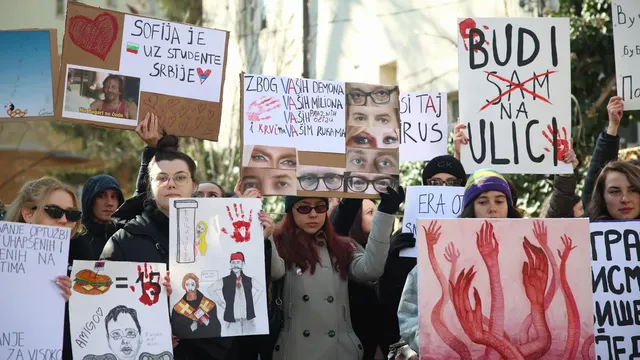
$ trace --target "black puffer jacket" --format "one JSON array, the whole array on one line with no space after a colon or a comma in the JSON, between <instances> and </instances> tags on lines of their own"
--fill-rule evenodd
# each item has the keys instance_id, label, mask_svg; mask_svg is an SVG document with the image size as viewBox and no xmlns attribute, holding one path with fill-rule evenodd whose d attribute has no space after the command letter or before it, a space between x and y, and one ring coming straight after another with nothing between
<instances>
[{"instance_id":1,"label":"black puffer jacket","mask_svg":"<svg viewBox=\"0 0 640 360\"><path fill-rule=\"evenodd\" d=\"M548 211L546 215L547 218L574 218L574 213L573 209L576 204L581 201L580 197L575 194L576 186L576 177L573 175L566 176L560 175L556 175L554 179L553 190Z\"/></svg>"}]
</instances>

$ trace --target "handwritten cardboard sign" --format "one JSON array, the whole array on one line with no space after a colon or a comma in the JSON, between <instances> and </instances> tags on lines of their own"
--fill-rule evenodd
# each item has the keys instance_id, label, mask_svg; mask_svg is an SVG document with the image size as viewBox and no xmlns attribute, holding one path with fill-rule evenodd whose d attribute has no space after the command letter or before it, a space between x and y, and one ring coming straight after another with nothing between
<instances>
[{"instance_id":1,"label":"handwritten cardboard sign","mask_svg":"<svg viewBox=\"0 0 640 360\"><path fill-rule=\"evenodd\" d=\"M640 27L640 3L632 0L611 0L612 15L616 72L617 95L623 97L626 111L640 109L640 70L637 65L637 58L640 58L640 43L638 40L638 30Z\"/></svg>"},{"instance_id":2,"label":"handwritten cardboard sign","mask_svg":"<svg viewBox=\"0 0 640 360\"><path fill-rule=\"evenodd\" d=\"M243 137L243 159L241 175L241 192L251 188L258 188L263 195L278 195L321 196L337 197L376 198L380 191L385 192L387 187L397 188L399 181L399 90L397 86L389 86L246 74L242 73L240 77L242 86L242 108L241 125Z\"/></svg>"},{"instance_id":3,"label":"handwritten cardboard sign","mask_svg":"<svg viewBox=\"0 0 640 360\"><path fill-rule=\"evenodd\" d=\"M493 168L502 173L537 174L556 174L572 172L571 165L561 162L570 147L571 135L571 112L569 20L565 18L490 18L478 19L458 19L459 32L458 41L460 92L460 119L465 124L470 143L461 149L461 159L467 173L483 168Z\"/></svg>"},{"instance_id":4,"label":"handwritten cardboard sign","mask_svg":"<svg viewBox=\"0 0 640 360\"><path fill-rule=\"evenodd\" d=\"M640 255L638 245L640 241L640 221L627 221L621 222L607 221L605 222L594 222L590 224L592 255L592 283L594 302L595 322L594 326L596 331L595 346L596 355L602 359L631 358L640 356L640 319L640 282Z\"/></svg>"},{"instance_id":5,"label":"handwritten cardboard sign","mask_svg":"<svg viewBox=\"0 0 640 360\"><path fill-rule=\"evenodd\" d=\"M400 161L429 161L433 158L447 153L448 135L447 93L413 92L400 94L400 115L401 119L400 134Z\"/></svg>"},{"instance_id":6,"label":"handwritten cardboard sign","mask_svg":"<svg viewBox=\"0 0 640 360\"><path fill-rule=\"evenodd\" d=\"M59 63L59 58L57 50L57 31L53 29L22 29L16 30L0 31L0 46L3 50L3 54L0 58L0 99L3 103L3 108L0 112L0 122L32 120L53 120L57 78L53 74L57 74Z\"/></svg>"},{"instance_id":7,"label":"handwritten cardboard sign","mask_svg":"<svg viewBox=\"0 0 640 360\"><path fill-rule=\"evenodd\" d=\"M167 309L168 303L166 291L161 285L167 269L165 264L101 261L74 261L71 273L71 278L73 282L72 295L69 301L70 332L74 359L154 359L173 360L173 353L171 330Z\"/></svg>"},{"instance_id":8,"label":"handwritten cardboard sign","mask_svg":"<svg viewBox=\"0 0 640 360\"><path fill-rule=\"evenodd\" d=\"M150 112L158 115L160 127L168 133L180 136L187 136L216 141L219 133L222 104L222 91L224 83L229 32L198 27L127 14L89 6L69 1L67 10L58 95L59 99L56 109L56 116L66 121L88 123L93 125L131 130Z\"/></svg>"},{"instance_id":9,"label":"handwritten cardboard sign","mask_svg":"<svg viewBox=\"0 0 640 360\"><path fill-rule=\"evenodd\" d=\"M0 300L0 359L62 358L65 304L59 289L53 281L57 276L66 275L70 236L70 230L66 228L7 222L0 222L0 281L3 291Z\"/></svg>"},{"instance_id":10,"label":"handwritten cardboard sign","mask_svg":"<svg viewBox=\"0 0 640 360\"><path fill-rule=\"evenodd\" d=\"M224 337L269 334L269 321L267 311L267 285L265 276L264 237L258 215L261 209L261 201L257 199L228 199L199 198L170 200L170 244L169 253L173 293L170 300L173 332L179 339Z\"/></svg>"}]
</instances>

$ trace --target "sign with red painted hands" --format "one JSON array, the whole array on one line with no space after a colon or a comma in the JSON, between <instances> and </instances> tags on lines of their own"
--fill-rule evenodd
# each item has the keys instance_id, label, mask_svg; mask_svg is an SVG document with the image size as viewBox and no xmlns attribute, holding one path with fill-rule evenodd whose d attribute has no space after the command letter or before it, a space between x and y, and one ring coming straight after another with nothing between
<instances>
[{"instance_id":1,"label":"sign with red painted hands","mask_svg":"<svg viewBox=\"0 0 640 360\"><path fill-rule=\"evenodd\" d=\"M564 18L513 19L509 18L469 18L458 20L459 87L460 119L466 127L465 132L470 142L461 147L461 159L467 173L483 168L493 168L502 173L531 174L552 174L571 173L572 165L562 162L570 150L571 136L571 107L569 21Z\"/></svg>"}]
</instances>

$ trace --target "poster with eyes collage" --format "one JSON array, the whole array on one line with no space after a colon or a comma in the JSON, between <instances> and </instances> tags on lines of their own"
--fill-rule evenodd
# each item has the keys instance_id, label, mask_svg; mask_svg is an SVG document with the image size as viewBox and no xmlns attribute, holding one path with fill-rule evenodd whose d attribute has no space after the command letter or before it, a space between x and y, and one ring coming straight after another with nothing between
<instances>
[{"instance_id":1,"label":"poster with eyes collage","mask_svg":"<svg viewBox=\"0 0 640 360\"><path fill-rule=\"evenodd\" d=\"M376 85L250 74L242 74L242 127L243 139L241 191L256 187L264 195L288 195L311 196L318 192L331 197L376 198L379 192L385 192L388 186L397 189L399 184L400 146L400 91L398 86Z\"/></svg>"}]
</instances>

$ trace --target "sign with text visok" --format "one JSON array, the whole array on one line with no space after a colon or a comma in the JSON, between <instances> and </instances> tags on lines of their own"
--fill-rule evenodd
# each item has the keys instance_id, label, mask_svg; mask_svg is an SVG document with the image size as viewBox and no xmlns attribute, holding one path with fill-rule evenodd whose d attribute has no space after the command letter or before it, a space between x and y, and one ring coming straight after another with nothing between
<instances>
[{"instance_id":1,"label":"sign with text visok","mask_svg":"<svg viewBox=\"0 0 640 360\"><path fill-rule=\"evenodd\" d=\"M3 292L0 296L0 359L62 359L65 303L58 287L53 281L56 276L66 275L70 236L70 230L66 228L7 222L0 221L0 282Z\"/></svg>"},{"instance_id":2,"label":"sign with text visok","mask_svg":"<svg viewBox=\"0 0 640 360\"><path fill-rule=\"evenodd\" d=\"M626 111L640 109L640 70L638 67L638 58L640 58L640 42L638 39L638 35L640 27L640 2L633 0L612 0L612 18L613 26L616 73L617 94L623 98Z\"/></svg>"},{"instance_id":3,"label":"sign with text visok","mask_svg":"<svg viewBox=\"0 0 640 360\"><path fill-rule=\"evenodd\" d=\"M592 287L594 292L595 338L595 349L597 357L602 359L635 358L640 357L640 236L640 221L621 221L591 222L592 276Z\"/></svg>"},{"instance_id":4,"label":"sign with text visok","mask_svg":"<svg viewBox=\"0 0 640 360\"><path fill-rule=\"evenodd\" d=\"M400 114L401 118L400 137L400 161L428 161L437 156L443 155L447 153L448 136L447 93L412 92L400 94Z\"/></svg>"},{"instance_id":5,"label":"sign with text visok","mask_svg":"<svg viewBox=\"0 0 640 360\"><path fill-rule=\"evenodd\" d=\"M467 173L483 168L493 168L501 173L534 174L558 174L571 172L571 165L561 161L570 148L571 130L571 109L569 20L565 18L488 18L476 19L468 18L458 20L459 87L460 119L466 125L469 144L461 148L461 159Z\"/></svg>"},{"instance_id":6,"label":"sign with text visok","mask_svg":"<svg viewBox=\"0 0 640 360\"><path fill-rule=\"evenodd\" d=\"M155 113L158 117L161 130L173 135L187 136L216 141L219 134L222 104L222 94L229 33L225 31L192 26L122 13L89 6L74 2L68 2L64 36L56 116L70 122L83 122L105 127L132 129L149 113Z\"/></svg>"},{"instance_id":7,"label":"sign with text visok","mask_svg":"<svg viewBox=\"0 0 640 360\"><path fill-rule=\"evenodd\" d=\"M416 239L418 238L417 229L418 219L431 219L456 218L462 210L464 190L464 187L458 186L409 186L407 189L404 215L403 217L402 232L407 233L412 233ZM402 249L399 254L402 257L417 257L418 252L417 247Z\"/></svg>"}]
</instances>

